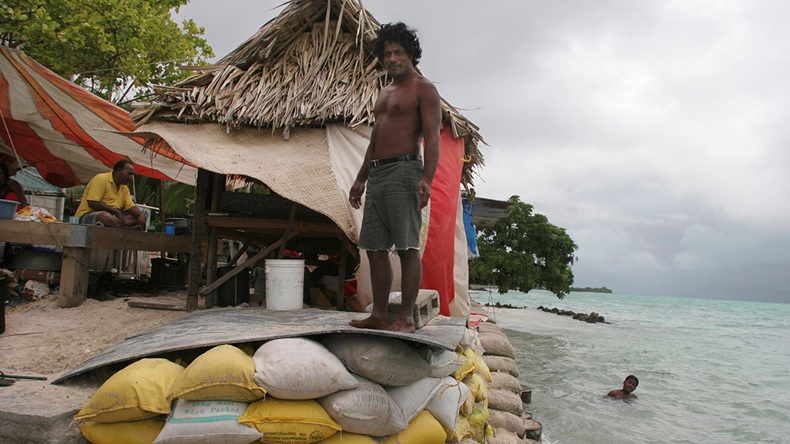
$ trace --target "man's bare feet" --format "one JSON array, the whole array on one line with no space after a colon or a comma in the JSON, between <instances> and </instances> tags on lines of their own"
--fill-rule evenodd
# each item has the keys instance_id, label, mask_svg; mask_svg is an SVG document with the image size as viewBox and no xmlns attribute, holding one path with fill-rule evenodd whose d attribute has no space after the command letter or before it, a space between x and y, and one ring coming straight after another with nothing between
<instances>
[{"instance_id":1,"label":"man's bare feet","mask_svg":"<svg viewBox=\"0 0 790 444\"><path fill-rule=\"evenodd\" d=\"M414 333L416 329L415 325L413 320L407 320L409 321L398 319L392 324L385 328L385 330L390 331L402 332L407 333Z\"/></svg>"},{"instance_id":2,"label":"man's bare feet","mask_svg":"<svg viewBox=\"0 0 790 444\"><path fill-rule=\"evenodd\" d=\"M356 328L364 328L382 330L386 330L389 324L387 319L374 318L373 316L368 316L370 317L364 319L358 320L350 320L349 325Z\"/></svg>"}]
</instances>

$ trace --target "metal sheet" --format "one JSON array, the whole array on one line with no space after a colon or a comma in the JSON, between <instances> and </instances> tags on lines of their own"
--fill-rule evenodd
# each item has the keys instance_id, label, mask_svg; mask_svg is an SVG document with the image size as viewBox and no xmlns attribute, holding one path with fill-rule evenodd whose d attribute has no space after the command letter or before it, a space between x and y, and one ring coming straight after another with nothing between
<instances>
[{"instance_id":1,"label":"metal sheet","mask_svg":"<svg viewBox=\"0 0 790 444\"><path fill-rule=\"evenodd\" d=\"M56 384L71 378L106 366L182 350L210 347L223 344L237 344L289 337L297 337L333 333L369 334L397 338L453 350L461 342L466 326L466 319L438 316L413 334L354 328L348 325L348 320L362 318L365 314L311 309L288 311L275 311L260 309L219 309L215 308L186 316L131 337L59 376L51 383Z\"/></svg>"}]
</instances>

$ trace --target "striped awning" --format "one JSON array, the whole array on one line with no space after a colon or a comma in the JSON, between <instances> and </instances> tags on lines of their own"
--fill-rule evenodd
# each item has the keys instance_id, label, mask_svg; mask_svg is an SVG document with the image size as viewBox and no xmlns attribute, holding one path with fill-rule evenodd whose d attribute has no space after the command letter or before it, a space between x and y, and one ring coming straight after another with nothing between
<instances>
[{"instance_id":1,"label":"striped awning","mask_svg":"<svg viewBox=\"0 0 790 444\"><path fill-rule=\"evenodd\" d=\"M47 182L59 187L68 187L86 183L96 174L107 171L119 160L127 158L135 162L135 172L149 177L195 184L197 170L192 166L168 158L143 149L144 140L128 137L115 132L134 132L135 126L127 112L59 76L17 50L0 46L0 111L2 118L0 125L0 158L5 157L36 168Z\"/></svg>"}]
</instances>

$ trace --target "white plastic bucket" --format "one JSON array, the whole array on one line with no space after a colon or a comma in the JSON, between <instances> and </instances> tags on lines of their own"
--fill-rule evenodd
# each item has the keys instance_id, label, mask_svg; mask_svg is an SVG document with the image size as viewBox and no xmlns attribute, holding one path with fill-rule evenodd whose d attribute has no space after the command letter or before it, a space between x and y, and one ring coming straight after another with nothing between
<instances>
[{"instance_id":1,"label":"white plastic bucket","mask_svg":"<svg viewBox=\"0 0 790 444\"><path fill-rule=\"evenodd\" d=\"M296 310L303 309L304 266L306 261L298 259L265 259L265 265L266 287L266 309L273 310Z\"/></svg>"}]
</instances>

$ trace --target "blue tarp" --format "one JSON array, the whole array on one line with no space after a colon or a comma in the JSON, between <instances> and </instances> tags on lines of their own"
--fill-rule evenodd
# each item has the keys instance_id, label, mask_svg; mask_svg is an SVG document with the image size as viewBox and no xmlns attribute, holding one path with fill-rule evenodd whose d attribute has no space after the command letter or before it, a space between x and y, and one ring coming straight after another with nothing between
<instances>
[{"instance_id":1,"label":"blue tarp","mask_svg":"<svg viewBox=\"0 0 790 444\"><path fill-rule=\"evenodd\" d=\"M473 224L473 217L472 213L474 206L464 198L462 202L463 208L463 219L469 253L469 257L479 257L479 254L477 246L477 235L476 228Z\"/></svg>"}]
</instances>

